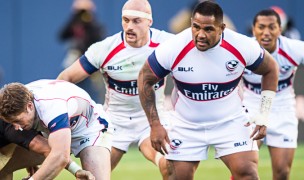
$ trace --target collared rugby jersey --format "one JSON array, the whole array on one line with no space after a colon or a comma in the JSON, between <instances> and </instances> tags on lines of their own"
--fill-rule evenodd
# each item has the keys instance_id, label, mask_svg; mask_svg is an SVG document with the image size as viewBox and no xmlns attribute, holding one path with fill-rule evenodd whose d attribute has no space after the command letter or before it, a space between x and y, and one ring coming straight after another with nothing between
<instances>
[{"instance_id":1,"label":"collared rugby jersey","mask_svg":"<svg viewBox=\"0 0 304 180\"><path fill-rule=\"evenodd\" d=\"M277 47L275 51L271 54L275 59L278 63L280 72L279 73L279 79L276 97L273 102L272 108L285 106L287 107L294 106L295 104L293 84L294 79L296 70L298 65L303 64L304 60L304 42L297 40L287 38L283 36L280 36L277 41ZM243 81L245 86L244 97L244 101L250 103L259 103L260 99L261 87L261 75L254 74L250 71L246 70L243 77Z\"/></svg>"},{"instance_id":2,"label":"collared rugby jersey","mask_svg":"<svg viewBox=\"0 0 304 180\"><path fill-rule=\"evenodd\" d=\"M65 128L70 128L72 131L72 135L78 133L78 128L81 129L85 126L89 128L91 124L95 119L91 118L95 114L100 113L96 103L92 100L87 92L72 83L60 80L40 80L29 83L25 86L33 93L34 97L34 102L38 117L43 122L42 126L46 129L51 133L60 129ZM100 124L103 124L105 129L108 127L108 123L106 119L99 118Z\"/></svg>"},{"instance_id":3,"label":"collared rugby jersey","mask_svg":"<svg viewBox=\"0 0 304 180\"><path fill-rule=\"evenodd\" d=\"M133 48L126 43L124 37L124 32L120 32L114 35L109 37L102 41L94 44L90 47L80 59L81 65L89 75L98 70L100 70L103 75L106 86L106 98L104 106L107 111L113 114L126 117L137 116L146 116L141 106L138 94L137 81L138 75L141 68L148 57L158 45L173 36L172 34L152 28L150 30L150 41L145 46L138 48ZM164 90L165 80L161 79L155 86L157 101L157 105L158 109L162 108L164 100Z\"/></svg>"},{"instance_id":4,"label":"collared rugby jersey","mask_svg":"<svg viewBox=\"0 0 304 180\"><path fill-rule=\"evenodd\" d=\"M152 70L160 79L171 73L175 83L174 92L172 98L175 103L174 108L176 113L190 123L216 123L230 120L244 115L242 105L241 99L238 94L238 85L243 73L245 67L254 70L262 61L264 57L264 51L255 40L235 32L228 29L224 30L219 43L214 47L205 51L200 51L196 48L192 38L191 27L178 34L171 39L160 45L148 59L150 65Z\"/></svg>"}]
</instances>

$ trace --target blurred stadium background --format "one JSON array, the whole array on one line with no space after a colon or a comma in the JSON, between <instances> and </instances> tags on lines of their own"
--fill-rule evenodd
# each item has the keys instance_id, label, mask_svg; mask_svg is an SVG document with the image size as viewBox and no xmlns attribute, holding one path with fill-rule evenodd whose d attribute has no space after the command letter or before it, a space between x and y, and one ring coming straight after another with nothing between
<instances>
[{"instance_id":1,"label":"blurred stadium background","mask_svg":"<svg viewBox=\"0 0 304 180\"><path fill-rule=\"evenodd\" d=\"M58 74L62 69L61 64L65 55L66 50L63 43L59 41L58 36L59 30L67 20L71 13L71 7L74 0L54 1L50 1L32 0L28 1L16 0L0 0L0 15L1 19L0 32L0 87L6 83L17 81L24 83L43 78L56 78ZM252 18L259 10L267 8L271 6L278 6L284 9L285 13L295 21L295 27L300 31L303 41L304 33L304 15L303 10L304 4L304 0L267 0L259 1L249 0L245 1L239 0L216 0L222 7L224 11L233 21L239 33L248 34L248 28L251 24ZM121 30L121 8L126 0L95 0L97 18L106 28L107 35L111 35ZM154 22L153 27L169 31L169 20L180 10L185 7L189 6L197 0L149 0L152 6ZM304 85L303 81L304 73L304 68L301 66L296 76L296 94L304 95ZM304 142L304 123L300 120L299 129L299 137L298 141ZM103 96L104 89L101 81L97 83ZM301 147L302 154L301 159L303 160L304 153ZM102 95L100 101L103 102ZM296 158L300 157L299 153ZM300 177L304 177L303 173Z\"/></svg>"},{"instance_id":2,"label":"blurred stadium background","mask_svg":"<svg viewBox=\"0 0 304 180\"><path fill-rule=\"evenodd\" d=\"M0 34L0 86L6 83L17 81L24 83L43 78L56 78L58 74L62 69L62 62L66 52L66 48L64 44L59 41L58 34L60 29L68 19L72 11L73 0L58 1L48 1L32 0L28 1L14 0L0 0L0 15L1 19ZM231 18L239 32L247 34L253 17L259 10L273 6L278 6L284 9L285 13L295 21L295 27L300 31L303 40L304 34L304 15L303 10L304 4L304 0L267 0L259 1L249 0L245 1L239 0L216 0L222 7L225 13ZM104 0L95 0L97 18L106 28L107 35L111 35L121 30L121 8L126 0L116 0L112 1ZM193 4L196 0L150 0L153 11L154 22L153 27L169 31L169 20L180 10ZM304 82L301 77L304 77L304 69L301 65L297 74L295 86L296 90L296 94L304 95ZM100 96L97 101L103 102L104 89L101 80L97 79L96 88L100 89L100 94L92 97ZM299 140L304 140L304 128L300 132ZM304 126L301 120L300 127Z\"/></svg>"},{"instance_id":3,"label":"blurred stadium background","mask_svg":"<svg viewBox=\"0 0 304 180\"><path fill-rule=\"evenodd\" d=\"M0 86L7 82L18 81L25 83L42 78L55 78L62 69L61 64L65 54L64 44L58 41L58 34L59 30L66 21L71 13L71 8L73 0L58 1L48 1L32 0L28 1L14 0L7 1L0 0L0 15L1 19L0 34L0 66L2 69L2 80ZM239 32L246 34L255 13L262 9L275 5L284 9L286 13L295 21L296 26L304 37L304 24L303 22L304 16L303 10L304 4L304 0L269 0L257 1L249 0L245 1L237 0L216 0L222 7L225 13L231 18ZM97 16L100 22L104 24L109 36L121 30L121 8L126 0L116 0L112 1L104 0L95 0ZM168 30L168 21L181 9L192 4L195 0L150 0L153 11L154 22L153 26L159 29Z\"/></svg>"}]
</instances>

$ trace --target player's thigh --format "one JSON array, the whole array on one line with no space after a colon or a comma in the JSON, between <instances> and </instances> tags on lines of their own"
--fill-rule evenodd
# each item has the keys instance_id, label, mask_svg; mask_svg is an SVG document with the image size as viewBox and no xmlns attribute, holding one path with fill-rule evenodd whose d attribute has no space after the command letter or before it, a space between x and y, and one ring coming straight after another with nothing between
<instances>
[{"instance_id":1,"label":"player's thigh","mask_svg":"<svg viewBox=\"0 0 304 180\"><path fill-rule=\"evenodd\" d=\"M122 157L126 152L122 150L118 149L114 147L112 147L111 150L111 169L113 170L117 165L121 159Z\"/></svg>"},{"instance_id":2,"label":"player's thigh","mask_svg":"<svg viewBox=\"0 0 304 180\"><path fill-rule=\"evenodd\" d=\"M273 168L279 169L290 168L292 164L293 158L294 158L295 148L280 148L268 146L271 157L272 164Z\"/></svg>"},{"instance_id":3,"label":"player's thigh","mask_svg":"<svg viewBox=\"0 0 304 180\"><path fill-rule=\"evenodd\" d=\"M110 161L110 153L109 149L106 148L101 146L88 146L81 151L79 155L83 169L90 171L96 178L96 180L101 179L109 179L110 177L111 168Z\"/></svg>"},{"instance_id":4,"label":"player's thigh","mask_svg":"<svg viewBox=\"0 0 304 180\"><path fill-rule=\"evenodd\" d=\"M145 156L145 158L153 162L155 157L157 153L157 151L153 148L151 144L150 137L146 137L148 138L144 139L140 145L140 149L141 153Z\"/></svg>"},{"instance_id":5,"label":"player's thigh","mask_svg":"<svg viewBox=\"0 0 304 180\"><path fill-rule=\"evenodd\" d=\"M195 172L199 164L199 161L176 161L168 160L167 165L168 170L169 180L177 180L175 179L182 180L192 180L194 177Z\"/></svg>"},{"instance_id":6,"label":"player's thigh","mask_svg":"<svg viewBox=\"0 0 304 180\"><path fill-rule=\"evenodd\" d=\"M220 157L220 158L229 169L232 173L232 174L236 173L237 174L253 174L251 173L257 174L258 160L258 151L242 151L244 152L239 152L227 155Z\"/></svg>"},{"instance_id":7,"label":"player's thigh","mask_svg":"<svg viewBox=\"0 0 304 180\"><path fill-rule=\"evenodd\" d=\"M0 173L1 180L13 180L13 173L8 174L4 174L1 170Z\"/></svg>"}]
</instances>

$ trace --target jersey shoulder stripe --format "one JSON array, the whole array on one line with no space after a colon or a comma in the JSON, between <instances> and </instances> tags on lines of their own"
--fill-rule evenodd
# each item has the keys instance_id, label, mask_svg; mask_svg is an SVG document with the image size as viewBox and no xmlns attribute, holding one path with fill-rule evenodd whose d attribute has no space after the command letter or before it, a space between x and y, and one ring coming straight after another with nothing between
<instances>
[{"instance_id":1,"label":"jersey shoulder stripe","mask_svg":"<svg viewBox=\"0 0 304 180\"><path fill-rule=\"evenodd\" d=\"M286 53L283 49L279 48L278 53L279 54L286 58L287 60L295 66L298 66L298 64Z\"/></svg>"},{"instance_id":2,"label":"jersey shoulder stripe","mask_svg":"<svg viewBox=\"0 0 304 180\"><path fill-rule=\"evenodd\" d=\"M244 66L246 66L246 62L244 58L238 50L225 40L223 39L222 38L222 42L220 46L224 48L230 52L238 58Z\"/></svg>"},{"instance_id":3,"label":"jersey shoulder stripe","mask_svg":"<svg viewBox=\"0 0 304 180\"><path fill-rule=\"evenodd\" d=\"M193 40L191 40L184 48L179 54L175 60L171 68L172 71L176 66L185 56L189 51L195 47Z\"/></svg>"}]
</instances>

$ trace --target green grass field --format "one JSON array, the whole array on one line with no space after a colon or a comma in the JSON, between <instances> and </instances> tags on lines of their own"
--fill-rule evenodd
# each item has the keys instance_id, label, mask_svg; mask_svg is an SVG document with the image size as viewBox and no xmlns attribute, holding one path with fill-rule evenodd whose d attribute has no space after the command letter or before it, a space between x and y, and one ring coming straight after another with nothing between
<instances>
[{"instance_id":1,"label":"green grass field","mask_svg":"<svg viewBox=\"0 0 304 180\"><path fill-rule=\"evenodd\" d=\"M151 163L144 159L144 157L138 152L137 148L134 147L125 155L120 163L117 167L112 174L112 180L155 180L161 179L160 175L157 168ZM228 180L230 176L229 172L221 160L216 160L213 158L214 152L213 148L209 153L209 159L206 161L202 161L196 173L195 178L197 180L205 179L208 180ZM297 148L294 160L291 175L291 180L304 180L304 144L302 144ZM270 180L272 175L270 160L268 150L264 145L260 150L259 171L261 180ZM70 173L64 170L55 180L66 180L75 179ZM26 176L25 170L21 170L14 173L14 179L18 180ZM76 161L79 162L77 158Z\"/></svg>"}]
</instances>

